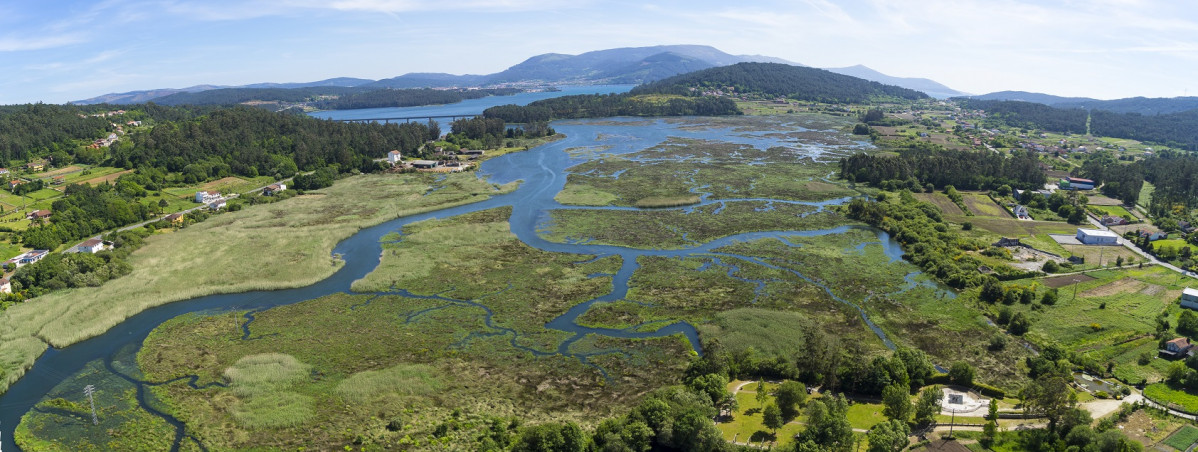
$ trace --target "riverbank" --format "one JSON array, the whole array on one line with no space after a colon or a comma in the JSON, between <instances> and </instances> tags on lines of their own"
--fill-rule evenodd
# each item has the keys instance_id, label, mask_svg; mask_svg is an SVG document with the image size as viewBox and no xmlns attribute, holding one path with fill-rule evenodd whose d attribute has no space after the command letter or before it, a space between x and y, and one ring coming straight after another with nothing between
<instances>
[{"instance_id":1,"label":"riverbank","mask_svg":"<svg viewBox=\"0 0 1198 452\"><path fill-rule=\"evenodd\" d=\"M399 217L485 200L491 195L512 191L516 185L496 186L469 174L445 175L409 174L401 175L361 175L340 180L331 187L269 205L224 214L174 233L149 237L145 246L130 256L133 273L96 288L67 290L50 294L9 308L0 317L0 393L22 376L47 346L64 347L100 334L129 317L151 307L212 294L303 287L324 279L340 268L340 262L330 254L336 244L361 229Z\"/></svg>"}]
</instances>

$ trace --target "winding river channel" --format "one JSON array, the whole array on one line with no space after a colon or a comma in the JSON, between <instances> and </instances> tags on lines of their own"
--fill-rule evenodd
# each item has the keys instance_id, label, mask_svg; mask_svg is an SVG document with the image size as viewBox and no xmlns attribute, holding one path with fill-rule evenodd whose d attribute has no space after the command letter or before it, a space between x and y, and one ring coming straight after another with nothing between
<instances>
[{"instance_id":1,"label":"winding river channel","mask_svg":"<svg viewBox=\"0 0 1198 452\"><path fill-rule=\"evenodd\" d=\"M342 256L346 264L332 276L316 284L295 289L208 296L161 306L137 314L100 336L60 349L49 348L36 362L33 368L0 398L0 423L4 450L17 451L11 435L23 414L90 363L103 362L107 368L138 386L140 396L150 384L130 376L139 374L118 369L130 366L135 352L147 335L160 324L179 315L196 312L254 311L309 300L335 293L350 292L350 284L375 269L380 261L383 237L413 222L434 218L444 218L497 207L512 206L510 229L523 243L544 251L601 256L621 256L622 266L613 277L612 292L576 306L545 326L574 335L552 350L528 350L540 355L561 354L578 358L585 363L587 356L571 354L570 345L589 334L626 338L661 337L683 333L700 353L697 333L692 325L682 322L664 324L649 332L644 325L626 329L591 328L578 325L576 320L594 304L624 299L629 289L629 282L641 256L702 257L732 273L738 265L755 264L786 271L819 287L835 299L855 309L887 346L894 347L884 332L873 324L857 301L840 298L834 289L791 269L782 269L756 257L723 253L715 250L736 242L772 238L788 244L787 237L841 234L858 226L844 226L822 230L753 232L730 236L681 249L640 249L588 243L584 240L567 243L548 241L537 232L549 227L549 213L555 209L631 209L620 207L584 207L559 205L553 198L565 187L568 168L591 158L566 151L578 147L601 147L604 154L627 154L657 145L672 137L721 141L749 145L761 149L785 145L817 160L832 149L770 133L738 130L727 126L683 127L674 121L614 118L605 120L558 122L552 126L568 137L524 152L508 154L483 162L478 175L498 184L522 180L517 190L476 203L396 219L362 230L337 245L332 252ZM847 202L849 197L813 202L761 199L714 199L698 187L702 205L724 205L737 202L766 202L810 205L818 209ZM186 440L181 423L147 403L142 396L143 408L176 426L175 449ZM892 261L901 258L901 248L883 232L874 230L878 242ZM907 288L922 284L915 281L916 272L907 277ZM247 315L246 336L250 327L252 313ZM697 206L677 207L689 213ZM470 300L446 300L451 302L474 303Z\"/></svg>"}]
</instances>

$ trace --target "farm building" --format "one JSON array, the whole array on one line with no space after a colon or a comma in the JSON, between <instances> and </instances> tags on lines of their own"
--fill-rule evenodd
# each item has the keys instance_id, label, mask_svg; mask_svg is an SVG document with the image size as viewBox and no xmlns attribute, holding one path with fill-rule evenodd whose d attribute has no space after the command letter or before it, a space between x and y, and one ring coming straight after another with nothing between
<instances>
[{"instance_id":1,"label":"farm building","mask_svg":"<svg viewBox=\"0 0 1198 452\"><path fill-rule=\"evenodd\" d=\"M412 167L419 169L433 169L439 167L441 163L440 161L430 160L417 160L412 162Z\"/></svg>"},{"instance_id":2,"label":"farm building","mask_svg":"<svg viewBox=\"0 0 1198 452\"><path fill-rule=\"evenodd\" d=\"M272 184L264 188L262 192L263 196L272 196L287 189L286 185L281 183Z\"/></svg>"},{"instance_id":3,"label":"farm building","mask_svg":"<svg viewBox=\"0 0 1198 452\"><path fill-rule=\"evenodd\" d=\"M1194 289L1188 287L1184 289L1180 299L1181 306L1186 308L1198 310L1198 289Z\"/></svg>"},{"instance_id":4,"label":"farm building","mask_svg":"<svg viewBox=\"0 0 1198 452\"><path fill-rule=\"evenodd\" d=\"M387 159L390 165L394 166L401 163L402 157L400 151L396 150L392 150L387 154Z\"/></svg>"},{"instance_id":5,"label":"farm building","mask_svg":"<svg viewBox=\"0 0 1198 452\"><path fill-rule=\"evenodd\" d=\"M1184 358L1191 353L1193 346L1186 337L1178 337L1167 342L1164 349L1160 350L1160 354L1166 357L1173 358Z\"/></svg>"},{"instance_id":6,"label":"farm building","mask_svg":"<svg viewBox=\"0 0 1198 452\"><path fill-rule=\"evenodd\" d=\"M1074 190L1090 190L1094 189L1095 185L1094 181L1088 179L1069 177L1060 180L1059 188Z\"/></svg>"},{"instance_id":7,"label":"farm building","mask_svg":"<svg viewBox=\"0 0 1198 452\"><path fill-rule=\"evenodd\" d=\"M1076 237L1082 244L1089 245L1117 245L1119 236L1113 232L1100 230L1084 229L1078 228Z\"/></svg>"}]
</instances>

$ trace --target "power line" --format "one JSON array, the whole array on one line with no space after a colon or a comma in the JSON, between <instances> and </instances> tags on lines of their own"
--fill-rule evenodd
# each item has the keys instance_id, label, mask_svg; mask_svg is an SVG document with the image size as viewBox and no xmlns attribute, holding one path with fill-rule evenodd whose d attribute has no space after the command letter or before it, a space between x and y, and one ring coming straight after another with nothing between
<instances>
[{"instance_id":1,"label":"power line","mask_svg":"<svg viewBox=\"0 0 1198 452\"><path fill-rule=\"evenodd\" d=\"M93 394L95 390L94 386L89 384L84 387L84 392L87 396L89 400L94 425L98 425L98 419L95 408L94 403Z\"/></svg>"}]
</instances>

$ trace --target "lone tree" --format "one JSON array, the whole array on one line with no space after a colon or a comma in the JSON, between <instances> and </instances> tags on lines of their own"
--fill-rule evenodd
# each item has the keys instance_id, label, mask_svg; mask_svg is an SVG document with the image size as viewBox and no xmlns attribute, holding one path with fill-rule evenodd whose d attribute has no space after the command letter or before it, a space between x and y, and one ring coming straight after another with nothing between
<instances>
[{"instance_id":1,"label":"lone tree","mask_svg":"<svg viewBox=\"0 0 1198 452\"><path fill-rule=\"evenodd\" d=\"M975 372L970 364L962 361L953 363L948 373L948 376L951 383L963 386L972 386Z\"/></svg>"},{"instance_id":2,"label":"lone tree","mask_svg":"<svg viewBox=\"0 0 1198 452\"><path fill-rule=\"evenodd\" d=\"M883 403L883 414L891 419L901 421L905 423L911 417L912 411L912 406L906 385L895 384L885 387L882 393Z\"/></svg>"},{"instance_id":3,"label":"lone tree","mask_svg":"<svg viewBox=\"0 0 1198 452\"><path fill-rule=\"evenodd\" d=\"M807 395L806 387L802 383L794 381L786 381L780 385L775 394L775 400L781 412L782 416L785 420L791 420L798 416L799 412L799 407L806 401Z\"/></svg>"},{"instance_id":4,"label":"lone tree","mask_svg":"<svg viewBox=\"0 0 1198 452\"><path fill-rule=\"evenodd\" d=\"M915 409L915 423L921 425L928 425L935 421L935 417L941 410L941 403L943 399L943 391L937 386L933 386L922 390Z\"/></svg>"},{"instance_id":5,"label":"lone tree","mask_svg":"<svg viewBox=\"0 0 1198 452\"><path fill-rule=\"evenodd\" d=\"M777 429L781 428L784 424L783 418L779 408L775 403L770 403L763 409L763 425L768 428L770 428L772 432L776 433Z\"/></svg>"},{"instance_id":6,"label":"lone tree","mask_svg":"<svg viewBox=\"0 0 1198 452\"><path fill-rule=\"evenodd\" d=\"M756 391L755 398L759 405L764 406L766 402L768 396L766 392L765 387L764 380L759 380L759 381L756 387Z\"/></svg>"},{"instance_id":7,"label":"lone tree","mask_svg":"<svg viewBox=\"0 0 1198 452\"><path fill-rule=\"evenodd\" d=\"M869 445L868 452L897 452L901 451L908 446L909 442L908 437L910 433L910 429L906 423L896 420L890 420L876 425L868 432Z\"/></svg>"}]
</instances>

